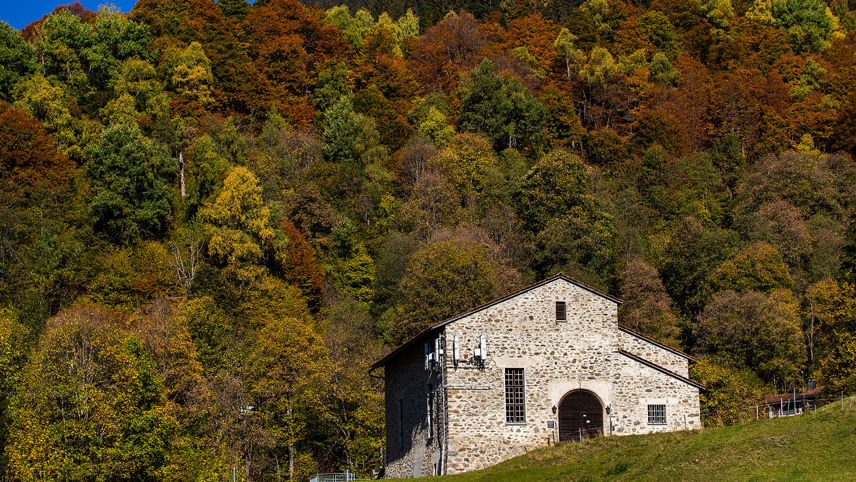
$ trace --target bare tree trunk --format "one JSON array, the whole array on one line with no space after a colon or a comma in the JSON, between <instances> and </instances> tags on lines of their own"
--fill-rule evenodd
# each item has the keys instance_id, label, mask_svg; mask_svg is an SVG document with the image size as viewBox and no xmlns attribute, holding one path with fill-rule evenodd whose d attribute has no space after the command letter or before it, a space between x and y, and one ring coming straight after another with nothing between
<instances>
[{"instance_id":1,"label":"bare tree trunk","mask_svg":"<svg viewBox=\"0 0 856 482\"><path fill-rule=\"evenodd\" d=\"M294 444L291 442L289 442L288 451L289 449L289 481L293 482L294 478Z\"/></svg>"},{"instance_id":2,"label":"bare tree trunk","mask_svg":"<svg viewBox=\"0 0 856 482\"><path fill-rule=\"evenodd\" d=\"M180 172L180 193L182 198L186 197L185 196L185 182L184 167L183 152L180 152L179 156Z\"/></svg>"},{"instance_id":3,"label":"bare tree trunk","mask_svg":"<svg viewBox=\"0 0 856 482\"><path fill-rule=\"evenodd\" d=\"M289 433L289 441L288 445L289 459L289 481L293 482L294 478L294 445L293 438L291 433ZM287 412L289 420L290 422L292 419L292 408L290 402L288 405ZM288 431L291 432L291 430Z\"/></svg>"},{"instance_id":4,"label":"bare tree trunk","mask_svg":"<svg viewBox=\"0 0 856 482\"><path fill-rule=\"evenodd\" d=\"M811 315L811 320L809 336L810 358L810 364L814 369L813 350L813 343L814 345L813 336L814 315L813 304L813 298L810 299Z\"/></svg>"}]
</instances>

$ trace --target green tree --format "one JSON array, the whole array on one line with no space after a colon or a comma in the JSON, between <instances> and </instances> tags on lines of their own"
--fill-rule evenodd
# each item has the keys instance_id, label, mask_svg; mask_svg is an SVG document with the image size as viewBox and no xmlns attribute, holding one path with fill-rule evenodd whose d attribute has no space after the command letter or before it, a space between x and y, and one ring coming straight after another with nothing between
<instances>
[{"instance_id":1,"label":"green tree","mask_svg":"<svg viewBox=\"0 0 856 482\"><path fill-rule=\"evenodd\" d=\"M777 26L787 33L790 38L792 47L797 53L804 53L819 52L829 46L834 26L832 18L826 3L821 0L774 0L771 6L771 12Z\"/></svg>"},{"instance_id":2,"label":"green tree","mask_svg":"<svg viewBox=\"0 0 856 482\"><path fill-rule=\"evenodd\" d=\"M699 13L711 24L718 29L726 29L730 26L730 22L734 15L734 9L731 0L701 0L698 2L699 8Z\"/></svg>"},{"instance_id":3,"label":"green tree","mask_svg":"<svg viewBox=\"0 0 856 482\"><path fill-rule=\"evenodd\" d=\"M122 64L120 71L114 81L113 87L115 95L119 97L125 94L131 95L135 100L137 109L142 111L149 107L151 102L162 90L162 86L157 77L155 68L151 63L144 59L136 57L126 59Z\"/></svg>"},{"instance_id":4,"label":"green tree","mask_svg":"<svg viewBox=\"0 0 856 482\"><path fill-rule=\"evenodd\" d=\"M295 464L298 457L299 444L306 439L306 425L311 423L311 417L317 416L317 408L320 404L321 390L330 373L328 354L321 337L306 320L288 317L269 321L254 339L253 349L246 361L246 369L250 392L255 402L254 409L258 422L269 438L266 448L271 454L288 461L289 480L295 480Z\"/></svg>"},{"instance_id":5,"label":"green tree","mask_svg":"<svg viewBox=\"0 0 856 482\"><path fill-rule=\"evenodd\" d=\"M737 251L737 236L728 230L707 228L694 218L686 218L679 225L669 239L664 251L663 266L661 270L664 283L669 293L685 315L695 316L699 313L705 302L704 290L710 274Z\"/></svg>"},{"instance_id":6,"label":"green tree","mask_svg":"<svg viewBox=\"0 0 856 482\"><path fill-rule=\"evenodd\" d=\"M567 28L563 28L553 43L556 50L561 56L565 64L566 76L567 81L570 82L577 76L575 74L577 65L582 63L585 59L585 53L576 46L577 36L571 33Z\"/></svg>"},{"instance_id":7,"label":"green tree","mask_svg":"<svg viewBox=\"0 0 856 482\"><path fill-rule=\"evenodd\" d=\"M507 81L496 71L492 62L485 60L473 71L457 90L456 95L460 100L460 112L458 116L458 124L461 130L466 130L483 134L494 142L495 146L537 151L542 134L545 111L543 106L515 77Z\"/></svg>"},{"instance_id":8,"label":"green tree","mask_svg":"<svg viewBox=\"0 0 856 482\"><path fill-rule=\"evenodd\" d=\"M851 393L856 390L856 335L849 333L842 333L838 337L832 350L820 363L820 367L817 373L818 382L830 393Z\"/></svg>"},{"instance_id":9,"label":"green tree","mask_svg":"<svg viewBox=\"0 0 856 482\"><path fill-rule=\"evenodd\" d=\"M148 25L130 19L114 7L105 6L99 9L92 30L92 45L83 51L89 82L98 90L108 90L113 82L122 62L133 57L152 59L151 54L148 49L152 41L152 36Z\"/></svg>"},{"instance_id":10,"label":"green tree","mask_svg":"<svg viewBox=\"0 0 856 482\"><path fill-rule=\"evenodd\" d=\"M575 149L582 144L582 139L585 131L575 110L573 97L568 91L559 89L552 86L547 86L540 93L538 97L540 102L545 106L545 114L546 142L552 148L563 147Z\"/></svg>"},{"instance_id":11,"label":"green tree","mask_svg":"<svg viewBox=\"0 0 856 482\"><path fill-rule=\"evenodd\" d=\"M375 353L382 348L375 335L375 326L369 311L369 304L349 299L343 299L324 310L325 326L324 340L330 351L331 373L331 382L325 393L328 400L333 448L339 454L340 466L363 476L369 476L377 465L377 455L383 445L383 391L380 380L365 375L370 368Z\"/></svg>"},{"instance_id":12,"label":"green tree","mask_svg":"<svg viewBox=\"0 0 856 482\"><path fill-rule=\"evenodd\" d=\"M84 479L102 477L117 479L157 480L167 475L163 470L179 425L167 408L162 383L149 356L136 338L126 336L117 326L120 322L116 314L92 305L81 305L62 312L49 322L37 348L22 374L19 394L12 403L13 422L8 448L10 473L17 479L34 480L38 478L65 479Z\"/></svg>"},{"instance_id":13,"label":"green tree","mask_svg":"<svg viewBox=\"0 0 856 482\"><path fill-rule=\"evenodd\" d=\"M11 421L10 403L14 395L20 390L21 374L26 363L29 345L27 329L17 321L16 316L8 309L0 309L0 445L4 448L5 456L0 459L0 469L7 471L8 457L8 438Z\"/></svg>"},{"instance_id":14,"label":"green tree","mask_svg":"<svg viewBox=\"0 0 856 482\"><path fill-rule=\"evenodd\" d=\"M12 87L17 83L20 78L26 77L36 69L36 60L35 51L31 44L25 41L17 31L5 22L0 22L0 98L9 102Z\"/></svg>"},{"instance_id":15,"label":"green tree","mask_svg":"<svg viewBox=\"0 0 856 482\"><path fill-rule=\"evenodd\" d=\"M93 197L89 208L96 230L103 233L115 242L130 244L141 238L151 238L159 236L168 228L171 211L170 199L172 195L170 183L175 172L175 167L164 150L148 139L136 128L125 125L114 125L103 131L100 139L86 150L87 170L91 180Z\"/></svg>"},{"instance_id":16,"label":"green tree","mask_svg":"<svg viewBox=\"0 0 856 482\"><path fill-rule=\"evenodd\" d=\"M215 194L219 191L226 174L230 167L228 160L221 156L213 139L207 135L203 135L195 139L187 151L185 159L185 176L186 190L182 195L188 208L188 214L192 215Z\"/></svg>"},{"instance_id":17,"label":"green tree","mask_svg":"<svg viewBox=\"0 0 856 482\"><path fill-rule=\"evenodd\" d=\"M88 103L97 100L92 94L108 90L123 60L137 56L147 56L152 37L148 26L130 19L113 8L106 7L99 10L93 22L84 22L68 9L57 10L45 19L35 43L41 65L41 70L51 79L62 83Z\"/></svg>"},{"instance_id":18,"label":"green tree","mask_svg":"<svg viewBox=\"0 0 856 482\"><path fill-rule=\"evenodd\" d=\"M334 264L327 269L338 293L342 296L362 302L369 302L374 296L373 288L375 268L374 261L363 244L357 244L352 249L348 249L348 254L336 260Z\"/></svg>"},{"instance_id":19,"label":"green tree","mask_svg":"<svg viewBox=\"0 0 856 482\"><path fill-rule=\"evenodd\" d=\"M318 75L318 80L313 91L313 103L319 111L325 111L334 105L341 99L351 93L351 88L347 66L343 63L339 63L329 68L322 70Z\"/></svg>"},{"instance_id":20,"label":"green tree","mask_svg":"<svg viewBox=\"0 0 856 482\"><path fill-rule=\"evenodd\" d=\"M455 130L449 123L445 114L432 105L425 114L425 118L419 124L417 128L419 133L432 141L436 145L441 147L447 145L451 140L455 134Z\"/></svg>"},{"instance_id":21,"label":"green tree","mask_svg":"<svg viewBox=\"0 0 856 482\"><path fill-rule=\"evenodd\" d=\"M611 129L602 129L595 131L591 131L585 135L583 142L585 149L587 160L592 163L599 166L616 166L625 161L630 154L628 146L624 139Z\"/></svg>"},{"instance_id":22,"label":"green tree","mask_svg":"<svg viewBox=\"0 0 856 482\"><path fill-rule=\"evenodd\" d=\"M377 152L379 137L375 124L370 120L354 111L352 100L347 97L343 97L324 113L323 153L328 160L342 165L351 172L357 171L369 163L371 159L378 156Z\"/></svg>"},{"instance_id":23,"label":"green tree","mask_svg":"<svg viewBox=\"0 0 856 482\"><path fill-rule=\"evenodd\" d=\"M400 343L426 328L440 322L453 315L484 303L492 298L496 290L494 274L496 267L482 246L473 242L450 241L433 243L428 247L414 253L408 265L406 274L400 284L399 293L402 303L398 306L396 322L390 329L393 344Z\"/></svg>"},{"instance_id":24,"label":"green tree","mask_svg":"<svg viewBox=\"0 0 856 482\"><path fill-rule=\"evenodd\" d=\"M676 86L680 80L681 76L680 72L675 69L666 55L661 52L656 52L651 60L650 71L651 71L650 76L651 80L663 83L669 85Z\"/></svg>"},{"instance_id":25,"label":"green tree","mask_svg":"<svg viewBox=\"0 0 856 482\"><path fill-rule=\"evenodd\" d=\"M856 291L850 283L845 282L841 283L833 278L827 278L811 285L806 289L802 304L802 312L803 324L809 346L810 363L812 367L818 366L817 362L823 360L835 352L839 344L848 335L856 334Z\"/></svg>"},{"instance_id":26,"label":"green tree","mask_svg":"<svg viewBox=\"0 0 856 482\"><path fill-rule=\"evenodd\" d=\"M223 310L219 308L211 297L207 296L190 300L181 308L187 324L187 329L199 355L199 360L207 373L214 374L227 364L229 360L229 354L230 336L233 330L231 321Z\"/></svg>"},{"instance_id":27,"label":"green tree","mask_svg":"<svg viewBox=\"0 0 856 482\"><path fill-rule=\"evenodd\" d=\"M591 200L584 205L574 206L564 213L549 221L546 227L535 235L536 253L532 262L538 277L546 277L559 272L569 273L587 283L606 291L615 280L618 258L617 233L612 222L612 217L601 210L594 201Z\"/></svg>"},{"instance_id":28,"label":"green tree","mask_svg":"<svg viewBox=\"0 0 856 482\"><path fill-rule=\"evenodd\" d=\"M588 59L581 67L578 73L579 79L591 89L601 89L614 79L619 74L619 66L612 55L606 48L599 46L595 46L588 55Z\"/></svg>"},{"instance_id":29,"label":"green tree","mask_svg":"<svg viewBox=\"0 0 856 482\"><path fill-rule=\"evenodd\" d=\"M755 373L748 369L736 369L730 366L719 364L709 359L703 359L691 365L690 374L692 379L708 388L699 394L701 412L706 415L703 422L706 427L714 427L744 423L754 420L756 415L753 406L763 403L765 398L762 382Z\"/></svg>"},{"instance_id":30,"label":"green tree","mask_svg":"<svg viewBox=\"0 0 856 482\"><path fill-rule=\"evenodd\" d=\"M666 56L666 60L675 58L680 51L681 45L681 38L666 15L657 10L652 10L639 17L638 24L648 38L658 50L664 52Z\"/></svg>"},{"instance_id":31,"label":"green tree","mask_svg":"<svg viewBox=\"0 0 856 482\"><path fill-rule=\"evenodd\" d=\"M45 77L39 73L20 81L14 86L12 96L14 100L13 105L24 110L40 121L53 136L57 143L60 150L68 154L72 152L71 147L75 145L77 140L72 117L68 107L68 98L60 87L52 85Z\"/></svg>"},{"instance_id":32,"label":"green tree","mask_svg":"<svg viewBox=\"0 0 856 482\"><path fill-rule=\"evenodd\" d=\"M440 170L458 188L458 192L466 198L480 196L486 196L490 188L489 184L495 179L495 174L498 167L498 162L491 145L490 141L478 135L466 133L462 133L455 136L446 147L428 162L428 166Z\"/></svg>"},{"instance_id":33,"label":"green tree","mask_svg":"<svg viewBox=\"0 0 856 482\"><path fill-rule=\"evenodd\" d=\"M799 372L807 358L799 315L798 304L789 289L778 289L768 295L754 291L739 294L730 290L720 293L706 305L693 331L697 353L709 355L738 368L747 368L753 370L767 383L776 382L778 387L784 389L795 385L800 381Z\"/></svg>"},{"instance_id":34,"label":"green tree","mask_svg":"<svg viewBox=\"0 0 856 482\"><path fill-rule=\"evenodd\" d=\"M217 5L222 11L224 16L228 18L235 18L243 20L249 12L252 6L248 0L218 0Z\"/></svg>"},{"instance_id":35,"label":"green tree","mask_svg":"<svg viewBox=\"0 0 856 482\"><path fill-rule=\"evenodd\" d=\"M856 217L850 223L847 229L845 242L842 250L841 263L842 273L851 284L856 284Z\"/></svg>"},{"instance_id":36,"label":"green tree","mask_svg":"<svg viewBox=\"0 0 856 482\"><path fill-rule=\"evenodd\" d=\"M41 31L35 45L39 59L41 70L49 79L65 85L76 93L85 93L89 88L83 51L91 49L93 42L93 29L91 23L84 23L69 10L63 9L50 14L41 25Z\"/></svg>"},{"instance_id":37,"label":"green tree","mask_svg":"<svg viewBox=\"0 0 856 482\"><path fill-rule=\"evenodd\" d=\"M555 149L540 159L525 176L516 197L518 213L521 219L530 230L536 232L546 227L549 221L569 211L576 206L590 205L593 201L590 192L590 180L586 172L586 167L579 157L562 149Z\"/></svg>"},{"instance_id":38,"label":"green tree","mask_svg":"<svg viewBox=\"0 0 856 482\"><path fill-rule=\"evenodd\" d=\"M708 282L708 292L712 295L725 290L733 290L741 293L752 290L767 293L778 288L790 288L794 285L788 269L783 261L780 253L772 246L764 242L756 242L747 246L732 258L722 264L712 273Z\"/></svg>"}]
</instances>

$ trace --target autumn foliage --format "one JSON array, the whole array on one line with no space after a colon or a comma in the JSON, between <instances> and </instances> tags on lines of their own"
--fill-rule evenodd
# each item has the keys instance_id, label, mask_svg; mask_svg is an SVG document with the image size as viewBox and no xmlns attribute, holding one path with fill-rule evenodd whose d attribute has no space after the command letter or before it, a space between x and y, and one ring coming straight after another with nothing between
<instances>
[{"instance_id":1,"label":"autumn foliage","mask_svg":"<svg viewBox=\"0 0 856 482\"><path fill-rule=\"evenodd\" d=\"M63 6L19 32L0 22L0 445L0 469L12 479L221 479L234 469L243 480L305 480L314 473L347 469L362 476L378 475L384 441L382 383L367 373L371 363L428 326L559 271L623 298L620 323L699 357L693 376L712 389L702 397L706 425L745 421L743 407L772 392L800 390L810 377L829 390L855 391L856 284L856 21L852 2L699 0L532 2L314 2L282 0L140 0L127 15L107 6L94 13L78 3Z\"/></svg>"}]
</instances>

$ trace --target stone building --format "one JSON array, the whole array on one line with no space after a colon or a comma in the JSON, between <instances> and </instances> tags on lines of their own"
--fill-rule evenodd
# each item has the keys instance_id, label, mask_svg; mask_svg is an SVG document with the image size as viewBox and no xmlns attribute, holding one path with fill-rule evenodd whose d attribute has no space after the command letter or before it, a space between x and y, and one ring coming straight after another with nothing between
<instances>
[{"instance_id":1,"label":"stone building","mask_svg":"<svg viewBox=\"0 0 856 482\"><path fill-rule=\"evenodd\" d=\"M372 371L384 367L385 379L386 445L385 475L389 478L461 473L486 467L549 443L573 441L601 435L622 435L701 428L698 391L704 387L688 378L689 356L619 325L616 314L620 301L563 275L558 275L449 319L421 332L372 366Z\"/></svg>"}]
</instances>

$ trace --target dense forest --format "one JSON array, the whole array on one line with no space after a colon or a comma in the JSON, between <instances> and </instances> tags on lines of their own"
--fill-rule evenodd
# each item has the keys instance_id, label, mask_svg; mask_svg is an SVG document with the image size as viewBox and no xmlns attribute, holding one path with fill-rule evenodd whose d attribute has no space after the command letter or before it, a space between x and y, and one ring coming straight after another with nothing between
<instances>
[{"instance_id":1,"label":"dense forest","mask_svg":"<svg viewBox=\"0 0 856 482\"><path fill-rule=\"evenodd\" d=\"M700 358L691 375L711 389L701 396L705 424L734 423L749 415L740 408L776 391L802 389L811 377L828 391L856 393L856 164L856 1L793 0L375 1L300 3L290 0L140 0L128 15L106 6L96 13L72 3L19 31L0 21L0 421L1 467L11 480L223 480L235 471L242 480L303 480L317 471L345 470L368 476L380 470L384 442L382 381L367 372L371 364L411 335L445 318L560 271L622 298L621 323Z\"/></svg>"}]
</instances>

